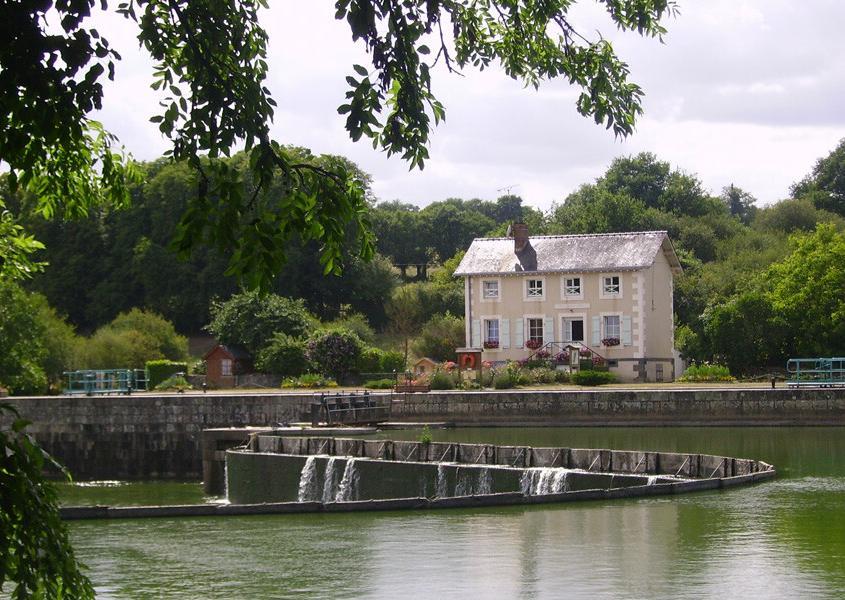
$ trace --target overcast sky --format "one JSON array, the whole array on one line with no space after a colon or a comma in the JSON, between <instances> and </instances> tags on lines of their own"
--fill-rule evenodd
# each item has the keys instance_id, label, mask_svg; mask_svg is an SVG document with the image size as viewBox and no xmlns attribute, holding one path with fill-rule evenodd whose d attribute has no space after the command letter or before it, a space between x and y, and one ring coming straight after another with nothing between
<instances>
[{"instance_id":1,"label":"overcast sky","mask_svg":"<svg viewBox=\"0 0 845 600\"><path fill-rule=\"evenodd\" d=\"M790 184L804 177L818 158L828 154L845 135L845 36L840 32L845 19L845 2L838 0L679 0L681 14L665 23L669 30L664 44L629 33L619 34L593 1L582 0L574 14L576 26L587 36L599 28L631 68L631 78L645 90L644 113L633 136L621 142L610 132L577 114L574 106L577 90L555 80L537 90L526 89L497 71L467 71L464 77L435 72L433 90L446 107L447 121L435 129L425 170L409 172L406 163L373 150L369 142L352 143L335 108L343 102L352 63L369 64L361 47L352 43L347 23L334 20L334 1L274 0L261 19L270 36L268 86L279 105L272 134L280 142L310 147L314 152L344 154L373 176L373 190L380 200L397 199L422 206L449 197L495 199L508 187L530 204L545 210L584 183L599 177L615 157L647 151L698 177L714 195L733 182L766 204L787 197ZM148 119L157 111L158 94L149 89L152 65L134 41L134 27L115 16L101 17L100 29L123 55L115 83L108 87L103 111L98 116L137 159L155 159L168 145Z\"/></svg>"}]
</instances>

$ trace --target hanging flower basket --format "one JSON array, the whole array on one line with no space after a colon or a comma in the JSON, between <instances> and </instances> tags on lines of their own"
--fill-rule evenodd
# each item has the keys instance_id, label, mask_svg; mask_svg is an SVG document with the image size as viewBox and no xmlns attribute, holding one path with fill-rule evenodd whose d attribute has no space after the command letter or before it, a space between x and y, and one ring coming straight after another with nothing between
<instances>
[{"instance_id":1,"label":"hanging flower basket","mask_svg":"<svg viewBox=\"0 0 845 600\"><path fill-rule=\"evenodd\" d=\"M602 343L603 346L611 347L612 346L618 346L620 343L620 339L615 337L610 337L608 338L602 339L601 343Z\"/></svg>"},{"instance_id":2,"label":"hanging flower basket","mask_svg":"<svg viewBox=\"0 0 845 600\"><path fill-rule=\"evenodd\" d=\"M536 339L529 339L525 344L526 347L533 350L540 348L542 345L542 340Z\"/></svg>"},{"instance_id":3,"label":"hanging flower basket","mask_svg":"<svg viewBox=\"0 0 845 600\"><path fill-rule=\"evenodd\" d=\"M483 343L483 347L486 349L494 349L499 348L499 341L497 340L488 340Z\"/></svg>"}]
</instances>

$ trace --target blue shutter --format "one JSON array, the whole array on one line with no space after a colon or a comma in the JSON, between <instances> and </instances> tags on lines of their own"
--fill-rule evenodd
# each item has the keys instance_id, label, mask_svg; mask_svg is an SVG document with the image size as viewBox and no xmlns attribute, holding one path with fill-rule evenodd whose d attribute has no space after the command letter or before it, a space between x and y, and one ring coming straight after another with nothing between
<instances>
[{"instance_id":1,"label":"blue shutter","mask_svg":"<svg viewBox=\"0 0 845 600\"><path fill-rule=\"evenodd\" d=\"M621 341L622 345L627 346L632 345L632 321L630 316L622 316Z\"/></svg>"},{"instance_id":2,"label":"blue shutter","mask_svg":"<svg viewBox=\"0 0 845 600\"><path fill-rule=\"evenodd\" d=\"M510 319L500 319L500 347L505 349L510 347Z\"/></svg>"},{"instance_id":3,"label":"blue shutter","mask_svg":"<svg viewBox=\"0 0 845 600\"><path fill-rule=\"evenodd\" d=\"M481 320L472 320L471 325L471 342L473 348L482 348L481 324Z\"/></svg>"},{"instance_id":4,"label":"blue shutter","mask_svg":"<svg viewBox=\"0 0 845 600\"><path fill-rule=\"evenodd\" d=\"M544 344L550 343L555 341L554 328L554 317L544 317L543 332L543 340Z\"/></svg>"},{"instance_id":5,"label":"blue shutter","mask_svg":"<svg viewBox=\"0 0 845 600\"><path fill-rule=\"evenodd\" d=\"M524 343L524 320L521 318L513 320L515 324L514 335L514 348L522 348Z\"/></svg>"},{"instance_id":6,"label":"blue shutter","mask_svg":"<svg viewBox=\"0 0 845 600\"><path fill-rule=\"evenodd\" d=\"M601 328L600 317L594 316L592 319L592 346L599 346L601 342Z\"/></svg>"}]
</instances>

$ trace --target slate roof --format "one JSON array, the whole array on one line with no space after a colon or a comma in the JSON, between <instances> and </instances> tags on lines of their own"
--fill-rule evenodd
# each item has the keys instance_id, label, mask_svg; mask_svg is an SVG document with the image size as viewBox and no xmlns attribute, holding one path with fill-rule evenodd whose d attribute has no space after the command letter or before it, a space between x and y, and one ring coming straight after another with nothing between
<instances>
[{"instance_id":1,"label":"slate roof","mask_svg":"<svg viewBox=\"0 0 845 600\"><path fill-rule=\"evenodd\" d=\"M663 250L674 273L680 273L682 269L666 231L638 232L578 235L529 236L529 245L517 255L514 250L514 238L475 238L455 272L455 276L476 275L515 274L523 272L598 272L631 271L649 267L653 263L658 252Z\"/></svg>"}]
</instances>

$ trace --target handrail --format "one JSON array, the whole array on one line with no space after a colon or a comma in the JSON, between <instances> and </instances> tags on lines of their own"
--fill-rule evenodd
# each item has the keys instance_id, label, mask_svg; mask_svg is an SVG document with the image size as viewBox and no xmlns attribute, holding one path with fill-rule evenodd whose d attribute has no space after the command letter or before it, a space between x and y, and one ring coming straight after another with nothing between
<instances>
[{"instance_id":1,"label":"handrail","mask_svg":"<svg viewBox=\"0 0 845 600\"><path fill-rule=\"evenodd\" d=\"M839 357L816 357L814 358L793 358L788 360L786 369L791 378L786 383L790 386L812 385L819 386L834 386L845 385L845 358Z\"/></svg>"},{"instance_id":2,"label":"handrail","mask_svg":"<svg viewBox=\"0 0 845 600\"><path fill-rule=\"evenodd\" d=\"M554 350L564 351L567 347L575 346L589 351L593 355L597 356L602 362L606 363L609 360L591 347L584 344L583 342L575 341L563 342L553 341L547 343L534 351L526 360L529 361L533 359L540 351L547 351L553 355L555 354Z\"/></svg>"}]
</instances>

